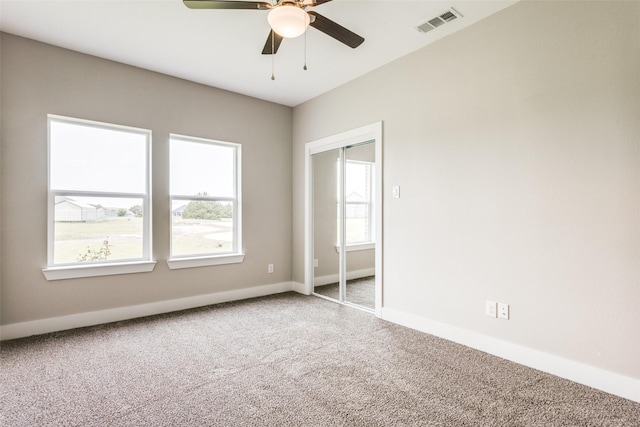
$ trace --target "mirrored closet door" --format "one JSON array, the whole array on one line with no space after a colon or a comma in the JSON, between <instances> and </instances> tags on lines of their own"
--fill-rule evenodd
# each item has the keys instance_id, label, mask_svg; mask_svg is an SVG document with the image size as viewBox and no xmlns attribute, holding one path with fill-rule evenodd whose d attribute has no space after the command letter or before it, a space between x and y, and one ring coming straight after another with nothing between
<instances>
[{"instance_id":1,"label":"mirrored closet door","mask_svg":"<svg viewBox=\"0 0 640 427\"><path fill-rule=\"evenodd\" d=\"M376 231L375 184L375 144L370 140L316 153L311 156L312 181L313 255L313 293L319 296L372 311L376 308L375 267Z\"/></svg>"}]
</instances>

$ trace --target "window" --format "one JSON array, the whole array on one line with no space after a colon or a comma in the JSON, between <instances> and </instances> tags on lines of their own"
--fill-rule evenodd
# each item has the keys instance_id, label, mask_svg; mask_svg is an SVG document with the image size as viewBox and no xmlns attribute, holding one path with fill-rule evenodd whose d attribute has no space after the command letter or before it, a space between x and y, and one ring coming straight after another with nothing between
<instances>
[{"instance_id":1,"label":"window","mask_svg":"<svg viewBox=\"0 0 640 427\"><path fill-rule=\"evenodd\" d=\"M239 144L230 143L177 135L171 135L170 140L171 243L171 258L169 262L170 269L238 262L242 262L241 243L240 165L241 161L241 148Z\"/></svg>"},{"instance_id":2,"label":"window","mask_svg":"<svg viewBox=\"0 0 640 427\"><path fill-rule=\"evenodd\" d=\"M345 165L345 227L346 231L345 236L347 246L360 245L374 242L373 197L374 191L373 184L373 163L369 162L346 160Z\"/></svg>"},{"instance_id":3,"label":"window","mask_svg":"<svg viewBox=\"0 0 640 427\"><path fill-rule=\"evenodd\" d=\"M48 232L48 268L43 271L49 280L129 272L148 271L154 268L151 259L150 172L149 161L151 132L147 130L50 115L48 119L49 155ZM129 263L127 268L103 268L121 266Z\"/></svg>"}]
</instances>

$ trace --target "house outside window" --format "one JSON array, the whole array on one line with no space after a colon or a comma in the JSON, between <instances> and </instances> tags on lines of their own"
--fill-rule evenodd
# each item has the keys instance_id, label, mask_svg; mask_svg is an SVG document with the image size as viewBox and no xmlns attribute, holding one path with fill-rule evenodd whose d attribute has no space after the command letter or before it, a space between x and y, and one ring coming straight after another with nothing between
<instances>
[{"instance_id":1,"label":"house outside window","mask_svg":"<svg viewBox=\"0 0 640 427\"><path fill-rule=\"evenodd\" d=\"M86 267L108 265L122 263L151 262L150 159L151 132L147 130L59 116L48 115L49 164L48 219L48 269L82 267L86 273L80 276L95 275L87 273Z\"/></svg>"}]
</instances>

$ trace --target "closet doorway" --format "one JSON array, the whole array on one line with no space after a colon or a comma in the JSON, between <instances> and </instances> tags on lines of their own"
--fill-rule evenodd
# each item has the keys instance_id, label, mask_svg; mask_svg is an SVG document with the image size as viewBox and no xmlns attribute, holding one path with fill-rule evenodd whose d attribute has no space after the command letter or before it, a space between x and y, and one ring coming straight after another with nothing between
<instances>
[{"instance_id":1,"label":"closet doorway","mask_svg":"<svg viewBox=\"0 0 640 427\"><path fill-rule=\"evenodd\" d=\"M381 256L382 252L381 153L381 139L382 123L373 124L306 144L306 227L305 280L308 293L340 303L373 312L379 317L382 305L382 293Z\"/></svg>"}]
</instances>

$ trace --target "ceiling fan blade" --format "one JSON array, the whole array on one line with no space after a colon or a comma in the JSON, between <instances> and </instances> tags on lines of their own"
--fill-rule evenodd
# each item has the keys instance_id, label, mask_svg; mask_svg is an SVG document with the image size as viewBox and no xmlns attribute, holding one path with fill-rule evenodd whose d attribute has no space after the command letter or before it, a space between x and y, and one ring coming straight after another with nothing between
<instances>
[{"instance_id":1,"label":"ceiling fan blade","mask_svg":"<svg viewBox=\"0 0 640 427\"><path fill-rule=\"evenodd\" d=\"M311 6L312 7L326 3L331 1L333 0L308 0L303 3L307 6Z\"/></svg>"},{"instance_id":2,"label":"ceiling fan blade","mask_svg":"<svg viewBox=\"0 0 640 427\"><path fill-rule=\"evenodd\" d=\"M283 39L284 38L273 31L270 31L268 38L264 46L262 53L264 55L269 55L277 53L279 47ZM272 38L274 37L276 38L273 41Z\"/></svg>"},{"instance_id":3,"label":"ceiling fan blade","mask_svg":"<svg viewBox=\"0 0 640 427\"><path fill-rule=\"evenodd\" d=\"M364 38L354 33L331 20L313 11L309 11L308 14L315 17L309 25L343 43L351 48L355 48L364 42Z\"/></svg>"},{"instance_id":4,"label":"ceiling fan blade","mask_svg":"<svg viewBox=\"0 0 640 427\"><path fill-rule=\"evenodd\" d=\"M237 1L215 0L183 0L183 2L188 8L195 9L245 9L264 10L269 9L273 6L268 2L245 1Z\"/></svg>"}]
</instances>

